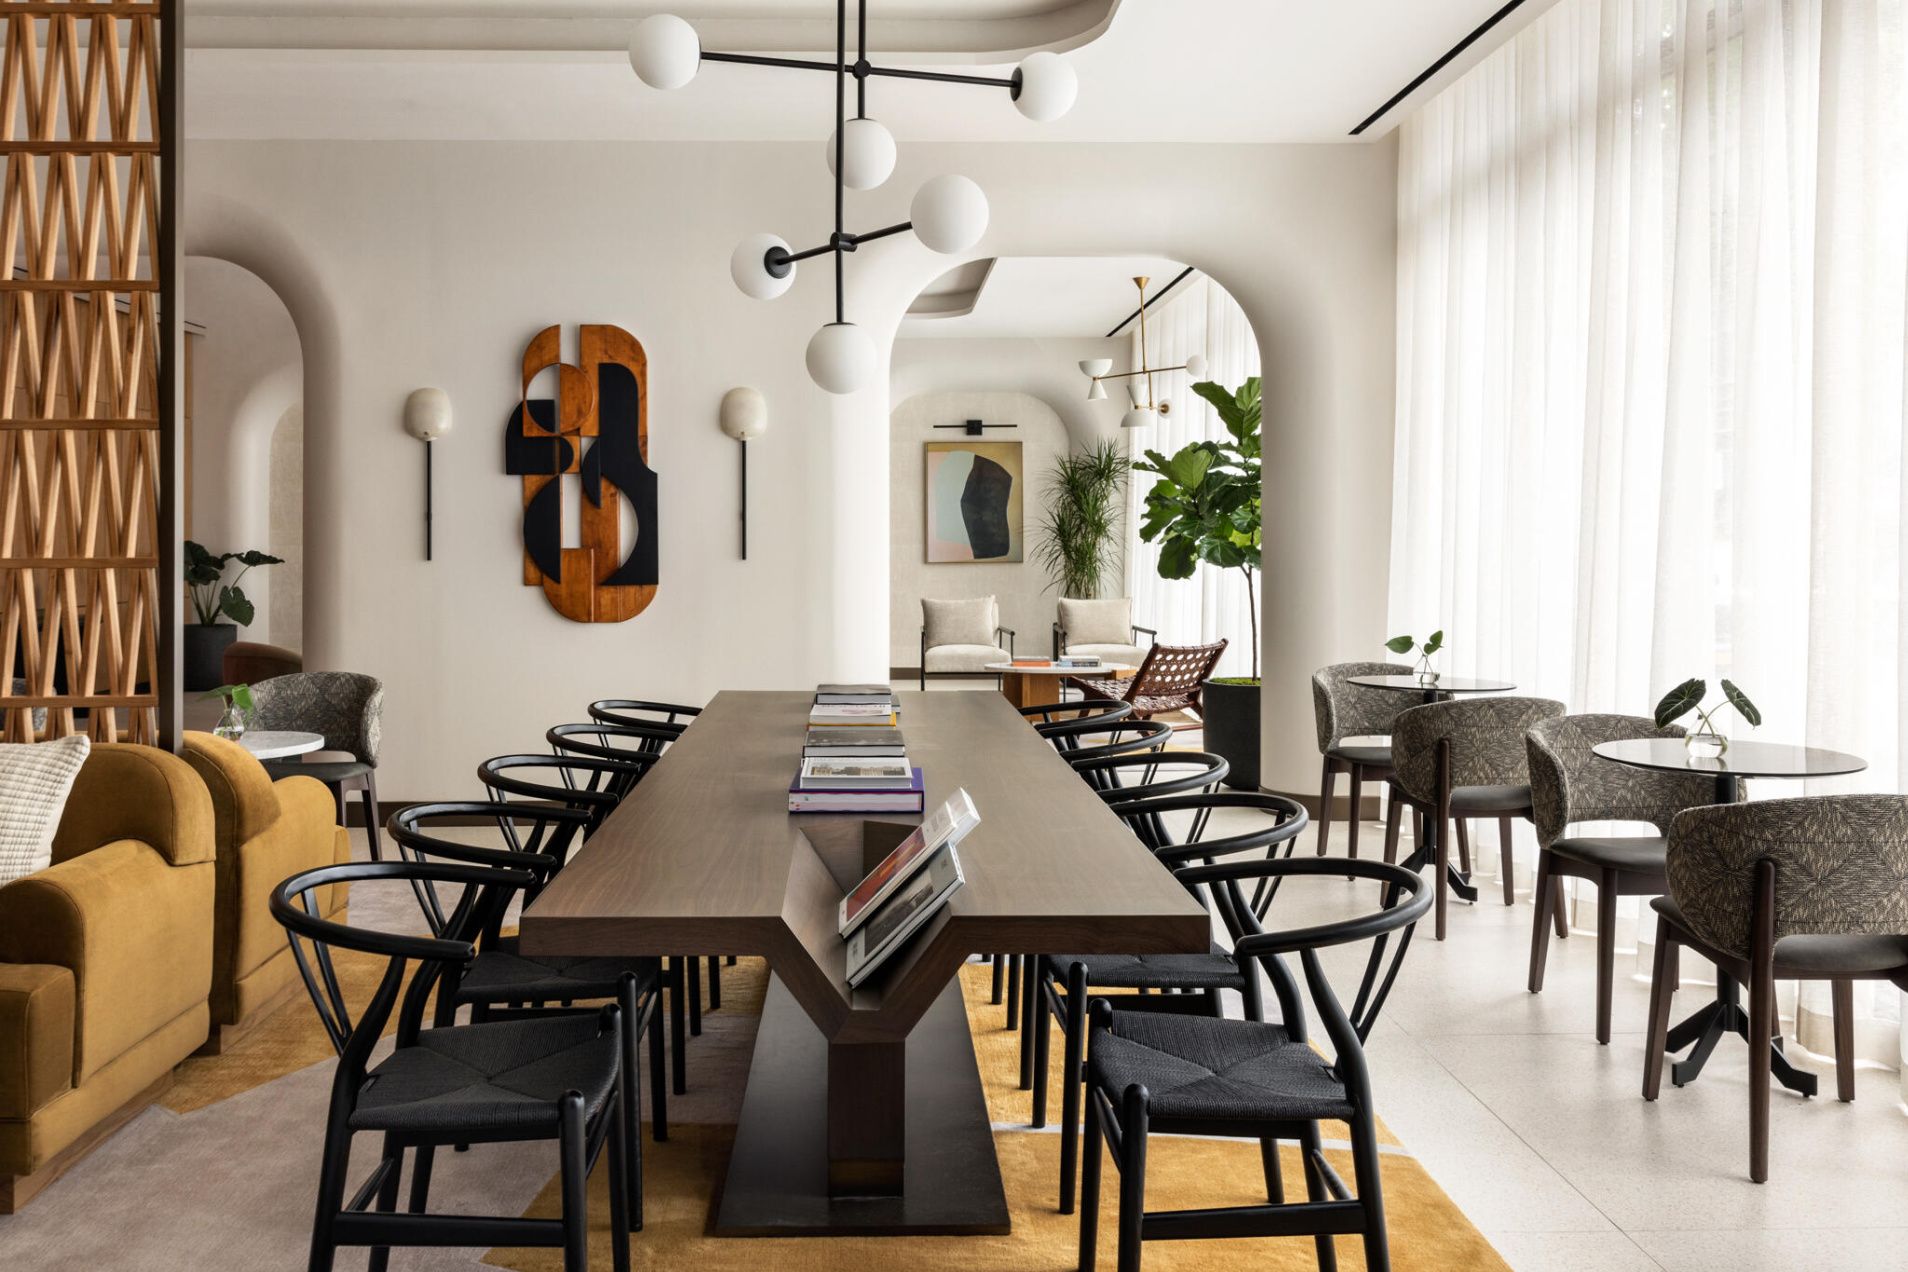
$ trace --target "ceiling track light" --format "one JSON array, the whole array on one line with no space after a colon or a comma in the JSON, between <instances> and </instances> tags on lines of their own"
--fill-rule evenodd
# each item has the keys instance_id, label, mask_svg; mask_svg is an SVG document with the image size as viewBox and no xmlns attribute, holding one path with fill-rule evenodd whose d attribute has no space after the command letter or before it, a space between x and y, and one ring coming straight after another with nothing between
<instances>
[{"instance_id":1,"label":"ceiling track light","mask_svg":"<svg viewBox=\"0 0 1908 1272\"><path fill-rule=\"evenodd\" d=\"M1158 416L1170 414L1170 402L1154 397L1153 376L1185 370L1193 380L1203 379L1209 369L1204 354L1190 354L1184 363L1174 366L1150 367L1147 349L1146 313L1146 287L1150 280L1148 276L1137 276L1132 279L1139 291L1140 303L1137 315L1139 321L1140 365L1137 369L1116 373L1111 372L1112 360L1107 358L1081 360L1078 364L1080 371L1090 379L1087 401L1105 400L1107 396L1104 384L1107 380L1136 379L1128 388L1131 407L1122 418L1121 425L1128 428L1146 427L1157 423ZM1136 378L1144 376L1144 401Z\"/></svg>"},{"instance_id":2,"label":"ceiling track light","mask_svg":"<svg viewBox=\"0 0 1908 1272\"><path fill-rule=\"evenodd\" d=\"M924 182L911 201L909 221L858 234L845 230L845 189L871 189L885 182L895 164L895 140L886 128L867 116L868 79L888 77L1006 88L1019 112L1042 123L1063 116L1077 96L1077 79L1068 63L1053 52L1036 52L1023 59L1011 77L989 77L873 65L868 61L866 0L857 0L857 57L847 60L847 0L837 0L837 51L833 62L706 51L691 24L674 15L656 14L637 24L628 52L632 69L646 85L667 91L688 84L704 61L831 72L836 82L834 126L828 143L828 163L835 185L834 229L823 245L797 252L775 234L757 234L743 240L731 255L731 277L741 292L756 299L773 299L790 288L798 262L825 254L834 256L835 318L812 337L805 356L810 375L821 388L840 395L863 388L879 361L870 337L845 318L843 261L861 245L910 230L929 249L944 254L962 253L977 243L988 225L988 202L978 185L963 176L941 175ZM846 116L846 87L849 76L855 79L856 109L853 119Z\"/></svg>"}]
</instances>

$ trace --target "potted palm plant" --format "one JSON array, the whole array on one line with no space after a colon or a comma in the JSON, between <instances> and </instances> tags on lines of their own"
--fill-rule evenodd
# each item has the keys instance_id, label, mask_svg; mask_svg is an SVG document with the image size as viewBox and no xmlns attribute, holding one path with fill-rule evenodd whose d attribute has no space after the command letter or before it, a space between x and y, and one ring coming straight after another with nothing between
<instances>
[{"instance_id":1,"label":"potted palm plant","mask_svg":"<svg viewBox=\"0 0 1908 1272\"><path fill-rule=\"evenodd\" d=\"M1049 472L1046 502L1036 533L1035 556L1064 597L1090 599L1099 596L1102 582L1119 564L1123 496L1131 465L1116 442L1110 440L1060 457Z\"/></svg>"},{"instance_id":2,"label":"potted palm plant","mask_svg":"<svg viewBox=\"0 0 1908 1272\"><path fill-rule=\"evenodd\" d=\"M1213 406L1228 435L1225 440L1190 442L1170 458L1150 449L1133 467L1156 475L1158 479L1147 494L1140 538L1160 546L1158 572L1166 579L1191 578L1201 564L1239 572L1247 591L1251 636L1251 676L1214 678L1202 685L1201 698L1206 748L1229 760L1228 785L1258 789L1260 761L1260 679L1257 575L1261 561L1261 378L1251 377L1235 391L1210 381L1194 384L1193 391Z\"/></svg>"},{"instance_id":3,"label":"potted palm plant","mask_svg":"<svg viewBox=\"0 0 1908 1272\"><path fill-rule=\"evenodd\" d=\"M252 567L282 563L281 559L257 550L214 554L193 540L185 543L185 581L196 622L184 626L183 672L185 688L192 690L212 689L223 684L222 653L235 641L240 627L248 626L255 616L255 606L239 586L240 581ZM228 584L224 574L234 562L241 567ZM219 622L222 617L231 619L230 623Z\"/></svg>"}]
</instances>

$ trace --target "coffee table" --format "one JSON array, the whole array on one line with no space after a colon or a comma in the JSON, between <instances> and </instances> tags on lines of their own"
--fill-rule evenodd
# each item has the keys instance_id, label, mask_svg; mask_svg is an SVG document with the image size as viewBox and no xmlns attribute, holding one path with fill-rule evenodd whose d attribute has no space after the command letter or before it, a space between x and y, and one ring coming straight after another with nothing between
<instances>
[{"instance_id":1,"label":"coffee table","mask_svg":"<svg viewBox=\"0 0 1908 1272\"><path fill-rule=\"evenodd\" d=\"M1104 662L1092 668L1018 665L1010 663L987 664L984 670L1000 674L1002 693L1017 707L1030 707L1059 701L1061 682L1070 677L1099 677L1126 679L1136 674L1137 669L1131 665Z\"/></svg>"}]
</instances>

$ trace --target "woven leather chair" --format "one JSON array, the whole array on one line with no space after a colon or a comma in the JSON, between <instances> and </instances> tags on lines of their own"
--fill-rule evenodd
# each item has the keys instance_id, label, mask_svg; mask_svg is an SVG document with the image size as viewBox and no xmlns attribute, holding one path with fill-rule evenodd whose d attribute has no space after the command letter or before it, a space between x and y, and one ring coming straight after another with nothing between
<instances>
[{"instance_id":1,"label":"woven leather chair","mask_svg":"<svg viewBox=\"0 0 1908 1272\"><path fill-rule=\"evenodd\" d=\"M1777 1034L1776 980L1827 980L1833 983L1838 1097L1853 1100L1852 980L1886 980L1908 991L1908 796L1851 795L1771 800L1684 810L1670 824L1667 852L1668 895L1652 903L1660 917L1652 985L1643 1096L1654 1100L1660 1090L1672 994L1677 983L1679 952L1685 946L1745 983L1749 996L1750 1177L1756 1182L1767 1182L1772 1047L1758 1043Z\"/></svg>"},{"instance_id":2,"label":"woven leather chair","mask_svg":"<svg viewBox=\"0 0 1908 1272\"><path fill-rule=\"evenodd\" d=\"M1233 948L1233 959L1266 975L1279 1001L1281 1023L1115 1010L1108 1003L1094 1003L1087 1051L1088 1131L1082 1182L1079 1268L1095 1268L1103 1143L1111 1143L1119 1179L1118 1268L1139 1272L1142 1240L1311 1235L1321 1271L1337 1267L1332 1233L1359 1236L1370 1272L1388 1272L1389 1260L1375 1115L1363 1047L1432 895L1420 875L1378 862L1308 856L1184 866L1177 873L1183 884L1223 891L1248 930ZM1152 1132L1258 1139L1269 1204L1145 1214L1146 1141ZM1379 881L1386 908L1354 918L1289 932L1265 932L1243 899L1241 883L1270 884L1292 876L1330 877L1347 875ZM1321 948L1370 942L1363 978L1349 1013L1343 1008L1321 966ZM1356 1189L1346 1184L1322 1153L1321 1121L1348 1123ZM1288 1138L1299 1144L1308 1201L1286 1204L1278 1145ZM1296 954L1311 1004L1332 1046L1330 1063L1309 1043L1299 985L1284 959Z\"/></svg>"},{"instance_id":3,"label":"woven leather chair","mask_svg":"<svg viewBox=\"0 0 1908 1272\"><path fill-rule=\"evenodd\" d=\"M366 833L372 858L381 860L380 816L374 779L381 745L382 682L372 676L348 672L296 672L252 684L253 707L251 729L315 732L325 737L323 751L346 753L349 760L311 760L297 757L262 762L273 781L297 775L315 778L331 789L338 802L338 824L346 825L346 796L354 791L362 794Z\"/></svg>"},{"instance_id":4,"label":"woven leather chair","mask_svg":"<svg viewBox=\"0 0 1908 1272\"><path fill-rule=\"evenodd\" d=\"M1193 646L1151 645L1136 674L1128 679L1069 677L1065 683L1081 691L1089 699L1130 703L1139 719L1150 720L1154 715L1183 710L1199 711L1202 685L1211 675L1228 643L1223 639L1212 644Z\"/></svg>"},{"instance_id":5,"label":"woven leather chair","mask_svg":"<svg viewBox=\"0 0 1908 1272\"><path fill-rule=\"evenodd\" d=\"M1431 856L1436 865L1435 936L1445 939L1450 881L1448 831L1454 818L1493 818L1499 822L1505 905L1514 904L1511 822L1516 817L1532 817L1525 732L1539 721L1561 717L1566 708L1554 700L1516 697L1492 697L1425 704L1401 711L1393 721L1393 772L1386 827L1385 859L1395 861L1402 803L1426 815L1426 842L1419 844L1416 857ZM1466 900L1476 897L1465 880ZM1465 851L1463 865L1468 877L1469 861Z\"/></svg>"},{"instance_id":6,"label":"woven leather chair","mask_svg":"<svg viewBox=\"0 0 1908 1272\"><path fill-rule=\"evenodd\" d=\"M1322 667L1311 677L1318 745L1323 759L1320 802L1315 819L1318 824L1318 855L1325 855L1331 821L1331 804L1338 774L1349 776L1349 855L1357 858L1363 782L1388 780L1392 767L1390 743L1349 743L1346 739L1389 737L1396 714L1414 704L1411 695L1350 684L1353 676L1412 674L1409 666L1379 662L1349 662Z\"/></svg>"},{"instance_id":7,"label":"woven leather chair","mask_svg":"<svg viewBox=\"0 0 1908 1272\"><path fill-rule=\"evenodd\" d=\"M1118 1010L1223 1016L1222 992L1239 993L1247 1020L1263 1020L1259 979L1215 943L1207 953L1168 955L1053 955L1030 960L1022 1043L1022 1087L1032 1086L1032 1126L1045 1127L1052 1023L1059 1021L1063 1039L1060 1193L1060 1213L1073 1213L1089 999L1110 1003ZM1290 853L1307 821L1303 808L1285 797L1241 792L1213 792L1135 800L1112 805L1115 813L1149 831L1166 828L1165 815L1193 813L1190 830L1178 838L1147 845L1167 867L1249 853ZM1269 815L1264 822L1243 834L1207 838L1208 815L1216 808L1251 810ZM1235 894L1224 887L1208 893L1192 887L1195 896L1215 909L1235 943L1257 928L1232 908Z\"/></svg>"},{"instance_id":8,"label":"woven leather chair","mask_svg":"<svg viewBox=\"0 0 1908 1272\"><path fill-rule=\"evenodd\" d=\"M1542 992L1552 922L1560 939L1568 934L1562 906L1562 878L1585 879L1598 885L1596 1036L1601 1045L1610 1041L1617 899L1624 896L1658 896L1666 892L1665 862L1668 826L1678 811L1714 802L1715 783L1711 775L1684 775L1618 764L1595 756L1591 748L1606 741L1683 736L1681 726L1658 727L1647 717L1588 713L1538 722L1526 734L1532 805L1540 849L1533 892L1534 912L1528 982L1530 993ZM1571 836L1566 833L1572 823L1600 821L1645 822L1655 827L1657 835Z\"/></svg>"},{"instance_id":9,"label":"woven leather chair","mask_svg":"<svg viewBox=\"0 0 1908 1272\"><path fill-rule=\"evenodd\" d=\"M439 863L385 862L329 866L292 876L273 890L271 913L286 929L307 989L338 1055L327 1114L309 1269L330 1272L340 1246L371 1246L369 1269L384 1272L391 1246L561 1246L565 1272L588 1272L587 1175L599 1156L608 1156L613 1268L629 1269L627 1139L621 1111L620 1012L614 1004L557 1020L523 1020L425 1029L423 1012L447 970L473 960L475 932L500 918L511 894L533 882L531 872ZM432 1157L439 1146L486 1143L526 1144L556 1142L562 1204L561 1220L426 1213ZM441 936L392 933L320 919L311 894L337 884L456 888ZM386 963L378 986L355 1020L338 988L333 948L381 957ZM357 1134L382 1135L378 1164L354 1196L346 1200L352 1141ZM416 1149L416 1167L406 1212L395 1213L406 1151ZM370 1059L396 1009L395 1050L373 1067Z\"/></svg>"}]
</instances>

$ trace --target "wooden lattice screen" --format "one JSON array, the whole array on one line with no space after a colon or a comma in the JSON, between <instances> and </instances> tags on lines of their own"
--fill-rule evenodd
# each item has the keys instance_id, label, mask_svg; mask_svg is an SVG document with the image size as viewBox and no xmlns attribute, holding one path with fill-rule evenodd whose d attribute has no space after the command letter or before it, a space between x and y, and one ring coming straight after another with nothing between
<instances>
[{"instance_id":1,"label":"wooden lattice screen","mask_svg":"<svg viewBox=\"0 0 1908 1272\"><path fill-rule=\"evenodd\" d=\"M5 156L4 190L0 190L0 241L10 268L0 282L0 640L0 719L7 742L85 732L97 740L160 743L160 700L173 643L160 635L177 617L159 585L162 565L176 595L176 559L161 529L175 483L165 479L175 447L176 395L166 365L176 313L162 327L162 276L176 260L161 218L177 205L162 189L162 128L178 114L161 83L178 65L162 57L161 36L177 35L170 2L135 0L58 3L0 0L6 31L0 78L0 153Z\"/></svg>"}]
</instances>

